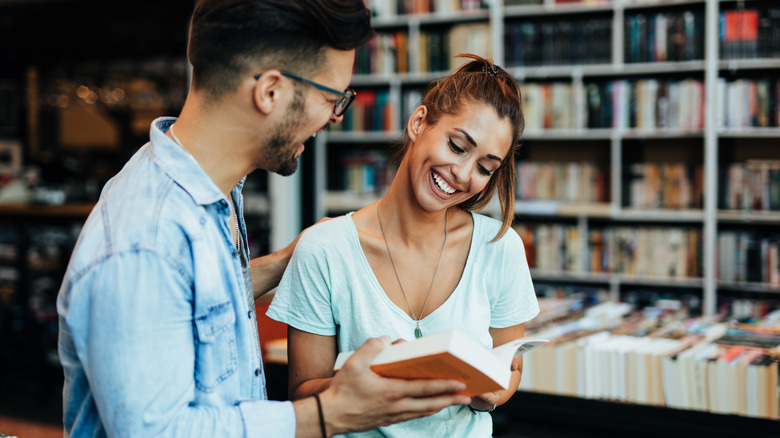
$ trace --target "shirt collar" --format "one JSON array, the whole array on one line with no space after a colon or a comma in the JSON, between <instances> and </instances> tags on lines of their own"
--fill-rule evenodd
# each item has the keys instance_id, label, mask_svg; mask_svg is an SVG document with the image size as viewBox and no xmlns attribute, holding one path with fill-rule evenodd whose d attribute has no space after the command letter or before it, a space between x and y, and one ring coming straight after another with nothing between
<instances>
[{"instance_id":1,"label":"shirt collar","mask_svg":"<svg viewBox=\"0 0 780 438\"><path fill-rule=\"evenodd\" d=\"M176 117L161 117L154 120L150 128L151 152L154 160L171 178L189 194L197 204L202 205L213 204L226 198L214 182L190 153L180 146L169 137L165 133L177 119ZM246 176L233 188L233 193L240 192L246 178Z\"/></svg>"}]
</instances>

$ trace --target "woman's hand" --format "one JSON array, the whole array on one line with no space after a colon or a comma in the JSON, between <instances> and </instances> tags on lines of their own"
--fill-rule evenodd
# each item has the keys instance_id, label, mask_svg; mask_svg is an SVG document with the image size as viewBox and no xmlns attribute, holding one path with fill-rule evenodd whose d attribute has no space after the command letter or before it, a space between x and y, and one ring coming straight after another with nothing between
<instances>
[{"instance_id":1,"label":"woman's hand","mask_svg":"<svg viewBox=\"0 0 780 438\"><path fill-rule=\"evenodd\" d=\"M494 392L490 392L476 396L472 397L472 398L469 404L470 407L475 410L486 411L492 411L495 407L499 401L502 391L496 391Z\"/></svg>"}]
</instances>

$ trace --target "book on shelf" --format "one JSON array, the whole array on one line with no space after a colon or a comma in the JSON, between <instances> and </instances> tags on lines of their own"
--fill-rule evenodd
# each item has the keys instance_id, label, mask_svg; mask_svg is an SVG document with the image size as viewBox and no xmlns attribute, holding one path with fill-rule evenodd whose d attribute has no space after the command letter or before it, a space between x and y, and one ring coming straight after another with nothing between
<instances>
[{"instance_id":1,"label":"book on shelf","mask_svg":"<svg viewBox=\"0 0 780 438\"><path fill-rule=\"evenodd\" d=\"M703 202L703 165L680 162L669 163L644 162L646 163L634 163L629 166L628 195L628 204L631 208L652 209L693 209L702 208Z\"/></svg>"},{"instance_id":2,"label":"book on shelf","mask_svg":"<svg viewBox=\"0 0 780 438\"><path fill-rule=\"evenodd\" d=\"M533 246L530 251L532 258L529 262L530 268L543 272L582 274L613 273L632 277L675 280L679 279L685 280L701 278L702 262L701 257L702 231L694 227L640 227L608 226L589 230L587 236L581 236L577 225L541 223L515 226L523 236L523 240Z\"/></svg>"},{"instance_id":3,"label":"book on shelf","mask_svg":"<svg viewBox=\"0 0 780 438\"><path fill-rule=\"evenodd\" d=\"M573 130L607 128L622 130L634 129L646 132L662 131L669 132L702 132L704 125L704 85L702 81L693 79L675 80L642 79L638 80L590 81L584 84L556 82L543 83L529 82L521 84L526 134L534 134L549 130ZM764 114L767 121L776 118L770 109L771 102L767 101ZM768 96L773 95L768 88L764 94Z\"/></svg>"},{"instance_id":4,"label":"book on shelf","mask_svg":"<svg viewBox=\"0 0 780 438\"><path fill-rule=\"evenodd\" d=\"M697 10L687 10L674 12L636 13L626 14L624 33L625 37L624 56L627 63L663 62L668 61L686 61L703 59L703 42L704 18L703 11Z\"/></svg>"},{"instance_id":5,"label":"book on shelf","mask_svg":"<svg viewBox=\"0 0 780 438\"><path fill-rule=\"evenodd\" d=\"M778 248L780 241L776 235L752 230L723 230L718 232L717 249L718 264L717 277L720 281L741 283L746 282L760 284L770 287L780 287L780 267L778 257Z\"/></svg>"},{"instance_id":6,"label":"book on shelf","mask_svg":"<svg viewBox=\"0 0 780 438\"><path fill-rule=\"evenodd\" d=\"M552 162L518 161L516 165L517 170L516 193L517 199L524 200L552 200L583 203L596 203L607 202L606 168L598 163L585 161L579 162Z\"/></svg>"},{"instance_id":7,"label":"book on shelf","mask_svg":"<svg viewBox=\"0 0 780 438\"><path fill-rule=\"evenodd\" d=\"M392 32L378 32L376 36L366 44L356 49L356 56L353 73L360 75L382 75L384 76L408 72L408 35L406 31L396 31Z\"/></svg>"},{"instance_id":8,"label":"book on shelf","mask_svg":"<svg viewBox=\"0 0 780 438\"><path fill-rule=\"evenodd\" d=\"M747 128L756 127L763 128L780 126L780 79L769 77L761 78L742 78L731 80L724 78L718 78L716 89L716 98L719 103L716 121L718 127L725 128Z\"/></svg>"},{"instance_id":9,"label":"book on shelf","mask_svg":"<svg viewBox=\"0 0 780 438\"><path fill-rule=\"evenodd\" d=\"M611 19L598 16L598 17L554 19L549 18L537 19L513 19L507 22L505 30L505 53L507 66L514 67L548 66L557 65L610 63L611 59Z\"/></svg>"},{"instance_id":10,"label":"book on shelf","mask_svg":"<svg viewBox=\"0 0 780 438\"><path fill-rule=\"evenodd\" d=\"M743 162L732 163L728 165L720 183L724 186L721 207L728 209L735 209L749 211L780 211L780 160L750 160Z\"/></svg>"},{"instance_id":11,"label":"book on shelf","mask_svg":"<svg viewBox=\"0 0 780 438\"><path fill-rule=\"evenodd\" d=\"M369 5L375 17L380 18L392 17L397 15L418 14L428 14L432 13L441 14L450 14L468 11L474 11L482 8L482 2L479 0L370 0Z\"/></svg>"},{"instance_id":12,"label":"book on shelf","mask_svg":"<svg viewBox=\"0 0 780 438\"><path fill-rule=\"evenodd\" d=\"M776 58L780 55L780 8L760 6L753 8L742 8L722 10L719 17L720 55L722 59Z\"/></svg>"},{"instance_id":13,"label":"book on shelf","mask_svg":"<svg viewBox=\"0 0 780 438\"><path fill-rule=\"evenodd\" d=\"M449 35L449 70L454 70L471 60L467 58L458 58L456 55L472 53L489 59L493 58L492 50L490 24L486 23L471 23L454 25Z\"/></svg>"},{"instance_id":14,"label":"book on shelf","mask_svg":"<svg viewBox=\"0 0 780 438\"><path fill-rule=\"evenodd\" d=\"M472 396L508 388L511 380L511 365L514 357L521 355L547 342L544 338L519 338L492 349L487 349L471 336L457 329L453 329L405 342L398 343L387 347L379 353L372 363L371 368L376 373L386 377L406 379L451 379L463 381L467 386L465 394ZM353 352L340 352L333 369L338 371Z\"/></svg>"},{"instance_id":15,"label":"book on shelf","mask_svg":"<svg viewBox=\"0 0 780 438\"><path fill-rule=\"evenodd\" d=\"M381 88L379 89L359 89L350 110L344 113L344 117L341 123L328 125L328 129L335 132L344 131L353 132L376 131L391 131L397 129L398 125L398 108L396 103L391 98L389 90Z\"/></svg>"},{"instance_id":16,"label":"book on shelf","mask_svg":"<svg viewBox=\"0 0 780 438\"><path fill-rule=\"evenodd\" d=\"M672 306L665 309L655 306L638 311L619 310L616 303L606 302L589 308L575 318L558 319L527 327L527 333L550 339L549 345L525 357L520 389L589 398L772 419L780 419L778 408L778 363L780 359L780 309L767 314L770 307L761 306L753 308L765 316L754 324L740 324L737 328L725 323L724 316L692 318ZM544 321L545 298L540 298L541 313L538 318ZM608 312L614 315L608 320L603 318Z\"/></svg>"}]
</instances>

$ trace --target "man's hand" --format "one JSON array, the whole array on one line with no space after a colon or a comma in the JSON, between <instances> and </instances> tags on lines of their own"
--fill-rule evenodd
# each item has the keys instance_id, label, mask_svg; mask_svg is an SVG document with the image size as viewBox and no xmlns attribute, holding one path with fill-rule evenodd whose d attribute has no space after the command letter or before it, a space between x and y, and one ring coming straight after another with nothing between
<instances>
[{"instance_id":1,"label":"man's hand","mask_svg":"<svg viewBox=\"0 0 780 438\"><path fill-rule=\"evenodd\" d=\"M472 399L456 392L465 390L465 386L462 382L447 380L413 380L391 379L379 376L370 369L370 363L380 351L391 344L388 337L370 339L354 353L334 377L329 388L321 394L323 413L329 434L337 434L367 430L412 419L431 415L450 405L467 404Z\"/></svg>"},{"instance_id":2,"label":"man's hand","mask_svg":"<svg viewBox=\"0 0 780 438\"><path fill-rule=\"evenodd\" d=\"M263 299L261 302L271 303L272 296L265 296L266 293L277 287L294 251L296 245L302 234L307 228L297 235L293 242L283 249L267 255L250 260L250 274L252 278L253 292L255 300ZM330 217L325 217L316 222L313 226L331 219Z\"/></svg>"}]
</instances>

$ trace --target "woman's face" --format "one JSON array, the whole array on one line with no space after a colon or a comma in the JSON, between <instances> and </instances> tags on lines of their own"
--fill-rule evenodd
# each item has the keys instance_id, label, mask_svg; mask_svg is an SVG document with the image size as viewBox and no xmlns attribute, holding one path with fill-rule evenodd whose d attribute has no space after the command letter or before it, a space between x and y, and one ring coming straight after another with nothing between
<instances>
[{"instance_id":1,"label":"woman's face","mask_svg":"<svg viewBox=\"0 0 780 438\"><path fill-rule=\"evenodd\" d=\"M486 187L492 175L499 167L508 153L512 140L512 131L509 119L501 119L492 107L478 103L464 104L459 113L441 116L436 124L432 125L425 122L426 107L422 106L416 110L409 122L411 144L407 156L412 187L419 204L428 211L437 211L463 202L480 192Z\"/></svg>"}]
</instances>

